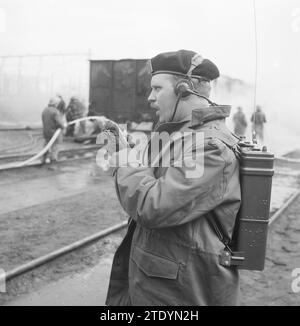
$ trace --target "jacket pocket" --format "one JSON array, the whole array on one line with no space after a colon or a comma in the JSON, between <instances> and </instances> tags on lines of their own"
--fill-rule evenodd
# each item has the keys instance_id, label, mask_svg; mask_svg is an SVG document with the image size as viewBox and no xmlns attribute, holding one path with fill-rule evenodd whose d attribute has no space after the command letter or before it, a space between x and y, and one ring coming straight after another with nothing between
<instances>
[{"instance_id":1,"label":"jacket pocket","mask_svg":"<svg viewBox=\"0 0 300 326\"><path fill-rule=\"evenodd\" d=\"M132 259L138 267L140 269L148 276L151 277L163 278L173 280L177 279L178 272L179 268L179 264L176 262L169 259L165 257L158 256L152 253L146 251L138 247L134 247L132 255Z\"/></svg>"}]
</instances>

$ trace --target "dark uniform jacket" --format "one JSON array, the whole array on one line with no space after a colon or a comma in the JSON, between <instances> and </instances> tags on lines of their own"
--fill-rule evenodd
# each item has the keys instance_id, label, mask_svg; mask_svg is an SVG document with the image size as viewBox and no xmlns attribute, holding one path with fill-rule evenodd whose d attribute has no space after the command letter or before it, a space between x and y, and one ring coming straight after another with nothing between
<instances>
[{"instance_id":1,"label":"dark uniform jacket","mask_svg":"<svg viewBox=\"0 0 300 326\"><path fill-rule=\"evenodd\" d=\"M48 106L43 110L42 114L43 132L44 138L48 141L51 139L55 132L58 128L64 128L64 124L63 120L62 115L56 108L52 106Z\"/></svg>"},{"instance_id":2,"label":"dark uniform jacket","mask_svg":"<svg viewBox=\"0 0 300 326\"><path fill-rule=\"evenodd\" d=\"M71 121L84 117L86 112L87 111L85 107L79 100L75 99L73 100L71 100L66 110L67 110L67 121Z\"/></svg>"},{"instance_id":3,"label":"dark uniform jacket","mask_svg":"<svg viewBox=\"0 0 300 326\"><path fill-rule=\"evenodd\" d=\"M220 265L219 259L224 246L208 220L215 218L222 230L224 236L230 239L232 235L236 217L240 204L239 164L232 150L220 139L224 136L234 144L236 141L226 127L224 121L229 116L230 107L220 107L193 110L192 122L167 123L160 126L157 131L191 131L204 133L204 146L191 149L199 153L204 150L204 174L196 178L186 178L184 167L128 168L117 168L115 175L115 184L119 200L124 209L131 217L127 234L116 253L113 262L106 305L236 305L239 287L238 272L235 267L224 267Z\"/></svg>"}]
</instances>

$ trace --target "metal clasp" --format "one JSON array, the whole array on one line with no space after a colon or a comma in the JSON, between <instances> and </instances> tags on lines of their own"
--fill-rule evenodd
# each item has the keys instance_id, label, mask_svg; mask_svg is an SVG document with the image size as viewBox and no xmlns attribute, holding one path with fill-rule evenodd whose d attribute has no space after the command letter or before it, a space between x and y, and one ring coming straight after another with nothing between
<instances>
[{"instance_id":1,"label":"metal clasp","mask_svg":"<svg viewBox=\"0 0 300 326\"><path fill-rule=\"evenodd\" d=\"M226 267L233 266L239 266L243 265L245 259L244 254L243 252L230 252L226 249L224 249L221 254L220 259L220 261L219 261L221 265Z\"/></svg>"}]
</instances>

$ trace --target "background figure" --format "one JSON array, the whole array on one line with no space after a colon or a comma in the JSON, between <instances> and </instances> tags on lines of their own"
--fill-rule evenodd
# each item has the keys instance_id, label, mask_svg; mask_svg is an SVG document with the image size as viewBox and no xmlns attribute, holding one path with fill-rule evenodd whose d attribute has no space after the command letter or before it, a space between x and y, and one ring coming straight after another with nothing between
<instances>
[{"instance_id":1,"label":"background figure","mask_svg":"<svg viewBox=\"0 0 300 326\"><path fill-rule=\"evenodd\" d=\"M68 105L66 117L68 122L74 121L74 120L85 117L87 112L86 108L82 102L75 96L72 96ZM66 135L69 136L74 136L75 126L76 125L71 125L69 126L68 126ZM81 121L79 124L79 133L81 134L85 134L85 121Z\"/></svg>"},{"instance_id":2,"label":"background figure","mask_svg":"<svg viewBox=\"0 0 300 326\"><path fill-rule=\"evenodd\" d=\"M48 106L44 109L42 113L43 133L44 138L45 142L45 147L53 136L57 129L61 128L64 129L66 125L63 120L62 116L58 109L58 106L60 102L60 98L56 96L50 99ZM62 132L59 136L55 141L48 151L44 155L42 159L42 164L46 163L47 158L49 158L51 163L56 162L58 158L58 154L59 150L58 144L62 141Z\"/></svg>"},{"instance_id":3,"label":"background figure","mask_svg":"<svg viewBox=\"0 0 300 326\"><path fill-rule=\"evenodd\" d=\"M57 96L59 99L60 100L58 104L57 108L59 112L65 115L67 110L65 101L64 101L63 97L59 94L57 94Z\"/></svg>"},{"instance_id":4,"label":"background figure","mask_svg":"<svg viewBox=\"0 0 300 326\"><path fill-rule=\"evenodd\" d=\"M245 115L241 106L237 108L238 111L233 115L234 129L234 133L238 136L245 136L246 129L247 127L247 123Z\"/></svg>"},{"instance_id":5,"label":"background figure","mask_svg":"<svg viewBox=\"0 0 300 326\"><path fill-rule=\"evenodd\" d=\"M255 114L253 113L251 118L252 126L252 132L256 134L256 139L261 143L263 143L264 139L264 123L266 123L266 119L265 115L262 110L260 106L257 105Z\"/></svg>"},{"instance_id":6,"label":"background figure","mask_svg":"<svg viewBox=\"0 0 300 326\"><path fill-rule=\"evenodd\" d=\"M63 121L63 123L67 125L67 121L66 117L67 109L66 104L63 98L60 94L57 94L57 96L59 99L60 100L57 106L57 108L59 112L61 115L61 117Z\"/></svg>"}]
</instances>

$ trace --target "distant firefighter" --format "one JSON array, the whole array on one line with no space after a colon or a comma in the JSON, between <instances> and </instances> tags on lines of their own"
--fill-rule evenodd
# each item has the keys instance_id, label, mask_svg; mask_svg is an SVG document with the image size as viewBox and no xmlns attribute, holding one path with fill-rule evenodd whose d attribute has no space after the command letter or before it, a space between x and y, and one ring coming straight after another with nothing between
<instances>
[{"instance_id":1,"label":"distant firefighter","mask_svg":"<svg viewBox=\"0 0 300 326\"><path fill-rule=\"evenodd\" d=\"M66 104L63 98L60 94L57 94L58 99L59 97L59 102L57 106L57 108L61 115L64 123L66 124L67 122L66 116L67 110Z\"/></svg>"},{"instance_id":2,"label":"distant firefighter","mask_svg":"<svg viewBox=\"0 0 300 326\"><path fill-rule=\"evenodd\" d=\"M74 121L74 120L85 117L87 113L87 110L83 103L76 96L72 96L68 105L66 117L68 122ZM66 135L69 136L74 136L75 125L74 124L69 126L68 127ZM85 134L85 121L81 121L79 124L81 134Z\"/></svg>"},{"instance_id":3,"label":"distant firefighter","mask_svg":"<svg viewBox=\"0 0 300 326\"><path fill-rule=\"evenodd\" d=\"M62 114L66 114L67 108L66 109L66 104L63 98L60 94L57 94L57 96L59 99L60 100L58 104L57 108Z\"/></svg>"},{"instance_id":4,"label":"distant firefighter","mask_svg":"<svg viewBox=\"0 0 300 326\"><path fill-rule=\"evenodd\" d=\"M266 117L262 110L260 106L257 105L255 113L253 113L251 118L252 126L252 132L255 133L257 140L261 143L263 143L264 139L264 123L266 123Z\"/></svg>"},{"instance_id":5,"label":"distant firefighter","mask_svg":"<svg viewBox=\"0 0 300 326\"><path fill-rule=\"evenodd\" d=\"M244 136L246 131L247 125L247 123L245 115L241 106L237 108L238 111L234 114L233 118L234 126L234 133L238 136Z\"/></svg>"},{"instance_id":6,"label":"distant firefighter","mask_svg":"<svg viewBox=\"0 0 300 326\"><path fill-rule=\"evenodd\" d=\"M63 129L67 126L63 119L62 114L58 111L58 106L60 102L60 98L56 96L51 98L49 102L47 107L43 110L42 115L43 130L43 134L45 141L45 147L51 139L55 133L57 129L61 128ZM55 140L55 141L48 151L44 155L42 159L42 164L46 163L47 158L49 158L51 163L56 162L58 158L58 154L59 150L58 144L62 141L62 134Z\"/></svg>"}]
</instances>

